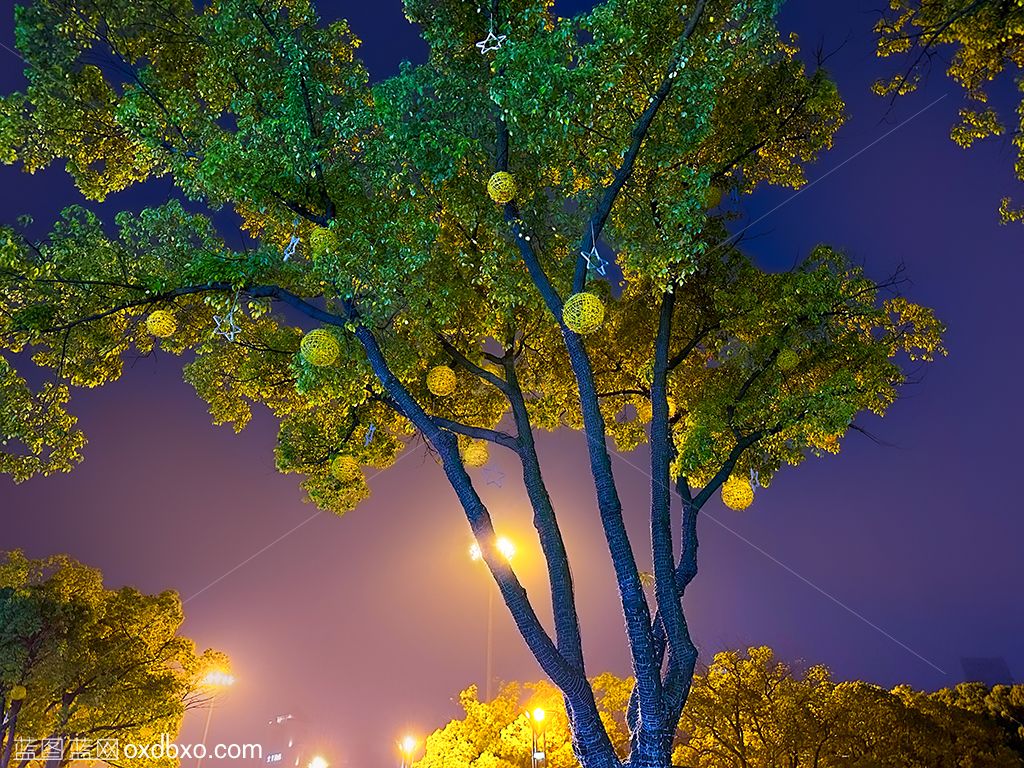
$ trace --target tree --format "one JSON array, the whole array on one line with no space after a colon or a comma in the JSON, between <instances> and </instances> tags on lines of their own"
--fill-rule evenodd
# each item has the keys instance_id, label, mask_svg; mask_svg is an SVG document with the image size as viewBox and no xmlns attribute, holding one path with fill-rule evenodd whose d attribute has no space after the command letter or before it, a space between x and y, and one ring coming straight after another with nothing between
<instances>
[{"instance_id":1,"label":"tree","mask_svg":"<svg viewBox=\"0 0 1024 768\"><path fill-rule=\"evenodd\" d=\"M385 468L419 436L437 456L524 641L568 703L575 751L585 768L621 766L588 680L566 548L535 447L535 431L565 426L585 432L597 512L615 573L636 685L627 717L631 766L668 766L675 723L687 697L697 657L681 601L697 571L698 513L723 486L734 507L749 504L751 475L765 485L780 468L838 448L858 411L884 412L897 396L907 362L940 353L941 326L932 313L897 294L898 280L873 281L840 252L822 246L789 273L765 273L740 254L727 230L732 203L765 182L794 187L843 121L843 104L823 69L808 70L774 26L775 0L610 0L575 18L555 18L546 0L497 0L481 9L459 0L406 0L405 9L431 46L428 62L373 85L355 54L358 42L343 21L323 25L307 0L227 0L195 9L187 0L40 0L18 11L17 43L28 64L26 90L4 98L0 131L4 157L32 171L61 159L84 194L95 199L153 177L168 176L188 201L117 216L110 232L91 211L69 208L43 240L9 228L0 249L2 347L57 371L61 382L37 392L10 366L4 372L9 447L2 465L17 478L69 470L80 457L81 438L64 403L70 389L116 380L129 350L194 355L184 374L208 403L215 422L245 427L253 403L264 403L281 421L276 457L280 471L299 473L311 501L342 514L368 496L363 467ZM549 577L554 631L547 630L509 563L497 552L491 514L476 491L474 470L494 450L506 450L520 463ZM609 435L623 451L650 444L652 605L647 603L611 465ZM244 230L233 248L202 210L229 206ZM684 508L676 543L669 510L675 493Z\"/></svg>"},{"instance_id":2,"label":"tree","mask_svg":"<svg viewBox=\"0 0 1024 768\"><path fill-rule=\"evenodd\" d=\"M1014 0L890 0L889 9L875 25L879 35L878 52L882 57L897 56L906 60L906 66L893 77L876 82L875 91L881 95L899 96L914 91L928 72L935 57L944 49L952 49L945 73L963 89L966 102L951 132L951 138L961 147L969 147L979 140L1004 134L1007 130L1004 120L989 101L990 85L1001 78L1013 78L1013 72L1024 64L1024 6ZM1012 141L1018 153L1015 171L1018 179L1024 180L1024 133L1021 129L1024 112L1018 109L1018 127L1012 133ZM1024 210L1014 208L1010 198L1003 198L1000 209L1002 222L1024 221Z\"/></svg>"},{"instance_id":3,"label":"tree","mask_svg":"<svg viewBox=\"0 0 1024 768\"><path fill-rule=\"evenodd\" d=\"M61 555L34 561L15 551L0 559L0 768L63 768L79 756L112 758L110 740L148 746L176 737L185 711L209 702L209 691L202 686L203 674L227 664L227 658L213 650L198 654L192 641L177 634L183 619L181 602L173 591L149 597L128 586L114 591L103 586L101 573ZM177 764L168 757L143 755L139 759L155 768Z\"/></svg>"},{"instance_id":4,"label":"tree","mask_svg":"<svg viewBox=\"0 0 1024 768\"><path fill-rule=\"evenodd\" d=\"M708 669L696 676L675 735L673 765L697 768L935 768L939 766L970 766L974 768L1019 768L1024 762L1010 750L996 714L970 712L945 698L945 690L930 694L901 686L892 691L861 681L835 682L826 668L818 664L800 672L777 660L769 647L717 653ZM434 732L426 741L425 753L415 768L520 768L528 762L531 750L531 711L538 706L546 711L544 740L547 768L573 768L578 764L569 748L570 734L560 693L547 682L526 685L507 684L492 702L479 702L475 686L461 693L460 703L466 714ZM604 674L594 679L602 718L612 734L621 733L623 754L628 750L628 733L622 727L634 681Z\"/></svg>"}]
</instances>

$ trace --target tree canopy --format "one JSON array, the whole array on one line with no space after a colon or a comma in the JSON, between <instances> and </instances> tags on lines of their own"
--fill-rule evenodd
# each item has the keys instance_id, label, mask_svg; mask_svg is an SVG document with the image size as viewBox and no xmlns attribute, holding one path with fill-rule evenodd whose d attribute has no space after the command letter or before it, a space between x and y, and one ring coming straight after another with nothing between
<instances>
[{"instance_id":1,"label":"tree canopy","mask_svg":"<svg viewBox=\"0 0 1024 768\"><path fill-rule=\"evenodd\" d=\"M1024 6L1012 0L890 0L889 9L877 23L876 30L879 35L878 54L884 57L895 57L906 62L898 73L875 84L875 91L882 95L902 95L914 91L929 71L935 57L949 51L946 67L946 74L964 90L965 103L951 132L952 139L961 147L971 147L976 141L1007 134L1006 115L1001 115L990 99L991 86L999 79L1011 79L1024 63ZM1021 130L1024 111L1018 108L1015 128L1010 135L1017 152L1015 172L1018 179L1024 180L1024 135ZM1002 199L1000 213L1004 222L1024 221L1024 211L1014 206L1010 197Z\"/></svg>"},{"instance_id":2,"label":"tree canopy","mask_svg":"<svg viewBox=\"0 0 1024 768\"><path fill-rule=\"evenodd\" d=\"M77 756L104 755L115 762L108 740L147 746L177 735L185 710L207 702L210 694L201 684L205 673L228 666L226 656L214 651L198 652L192 641L178 634L183 618L181 601L173 591L150 596L128 586L113 591L103 586L101 573L61 555L33 561L19 552L11 552L0 563L0 767L27 768L69 765ZM165 756L151 758L148 754L138 759L154 768L176 765L176 761Z\"/></svg>"},{"instance_id":3,"label":"tree canopy","mask_svg":"<svg viewBox=\"0 0 1024 768\"><path fill-rule=\"evenodd\" d=\"M769 273L749 262L731 231L742 197L765 183L795 188L844 120L843 104L825 70L801 60L796 41L778 33L774 0L610 0L572 18L559 18L544 0L405 2L431 48L428 60L374 84L355 55L359 42L343 21L325 25L305 0L228 0L196 8L185 0L39 0L17 11L17 45L28 63L26 89L5 97L0 110L0 154L30 172L62 160L84 195L94 200L154 177L171 178L182 199L108 220L83 207L67 209L43 239L11 226L0 235L0 347L57 374L47 385L4 363L6 447L0 465L17 479L71 469L85 444L65 403L71 390L117 380L128 355L187 354L185 372L217 422L243 429L258 402L280 419L277 468L300 474L307 497L324 509L345 513L369 495L364 468L386 468L421 437L438 458L522 635L544 671L569 698L580 757L591 766L618 766L587 681L569 562L534 443L535 430L585 430L597 511L617 579L637 685L629 724L638 765L666 765L670 736L697 660L680 601L696 571L697 513L720 488L727 504L743 509L780 468L835 451L859 412L884 413L896 398L909 364L941 353L941 325L930 311L900 296L898 279L874 279L839 250L821 245L789 272ZM473 482L493 449L508 451L520 464L549 574L554 633L545 628L511 567L496 550L492 519ZM608 437L622 450L650 445L652 605L646 599L611 465ZM669 511L673 490L685 508L677 545Z\"/></svg>"},{"instance_id":4,"label":"tree canopy","mask_svg":"<svg viewBox=\"0 0 1024 768\"><path fill-rule=\"evenodd\" d=\"M708 668L697 675L674 736L673 765L689 768L773 768L777 766L831 768L931 768L944 764L1015 768L1024 764L1024 750L1010 744L1005 724L1013 722L999 703L1024 695L1024 685L990 687L967 683L928 694L902 685L891 691L860 681L835 681L826 667L817 664L799 672L778 660L767 646L739 651L717 653ZM465 714L433 732L426 740L424 754L413 768L518 768L527 762L532 749L535 707L546 711L539 725L548 768L575 768L578 764L572 752L564 705L558 691L546 682L524 684L508 683L492 701L479 701L475 686L463 691L458 701ZM625 757L629 749L625 718L633 681L604 673L593 680L602 717L620 753Z\"/></svg>"}]
</instances>

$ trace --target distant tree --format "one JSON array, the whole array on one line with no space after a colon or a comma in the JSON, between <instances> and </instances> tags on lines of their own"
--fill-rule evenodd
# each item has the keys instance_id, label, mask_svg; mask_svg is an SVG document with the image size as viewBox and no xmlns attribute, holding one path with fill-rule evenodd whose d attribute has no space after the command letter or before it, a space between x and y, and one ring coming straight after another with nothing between
<instances>
[{"instance_id":1,"label":"distant tree","mask_svg":"<svg viewBox=\"0 0 1024 768\"><path fill-rule=\"evenodd\" d=\"M40 391L30 370L0 369L7 445L0 466L18 479L72 468L83 444L65 407L69 387L99 386L119 377L126 354L187 353L186 377L209 404L214 421L244 427L255 403L264 403L281 421L276 457L280 471L299 473L311 501L342 514L368 496L364 467L387 468L419 436L437 456L525 643L568 703L576 753L587 768L621 766L588 680L566 547L535 445L536 432L565 426L585 432L592 498L613 567L637 686L626 716L632 765L665 768L697 658L681 600L697 569L697 515L718 491L738 510L783 466L834 451L860 411L884 413L895 400L909 359L929 359L940 350L941 327L930 311L898 296L896 281L871 279L840 252L820 246L797 268L777 275L758 269L735 248L725 224L732 203L764 183L800 187L805 165L828 147L844 113L834 84L822 70L808 71L774 24L776 0L611 0L573 18L557 18L546 0L407 0L404 7L431 47L428 61L372 86L355 53L358 42L343 21L324 26L307 0L233 0L195 5L187 0L39 0L17 11L17 46L27 63L28 87L0 101L0 156L31 171L62 160L83 193L95 200L148 178L166 177L197 206L230 207L254 242L231 248L208 218L176 201L138 213L120 212L108 231L94 213L70 208L42 240L10 227L0 235L0 345L55 372ZM509 563L501 557L476 473L493 451L505 451L520 466L549 576L553 621L548 630ZM625 451L650 443L650 562L640 562L627 533L608 438ZM653 606L645 599L640 567L654 573ZM682 528L672 530L672 494L683 505Z\"/></svg>"},{"instance_id":2,"label":"distant tree","mask_svg":"<svg viewBox=\"0 0 1024 768\"><path fill-rule=\"evenodd\" d=\"M906 63L891 77L876 83L875 89L879 94L897 96L914 91L939 56L946 65L946 74L964 89L966 103L951 134L953 140L962 147L969 147L979 140L1005 134L1007 130L1005 119L989 102L989 86L999 78L1013 79L1024 62L1024 5L1016 0L890 0L889 9L875 26L879 36L878 53L885 57L898 57ZM1015 168L1018 179L1024 180L1024 111L1019 110L1011 135L1018 157ZM1024 221L1024 210L1014 207L1010 198L1003 198L1000 210L1003 222Z\"/></svg>"},{"instance_id":3,"label":"distant tree","mask_svg":"<svg viewBox=\"0 0 1024 768\"><path fill-rule=\"evenodd\" d=\"M718 653L707 671L696 676L675 737L673 764L692 768L1022 768L1024 761L1006 746L1005 735L995 717L973 713L947 701L943 691L928 695L902 686L892 691L863 682L834 682L826 668L817 664L800 674L776 659L768 647ZM544 709L546 768L575 768L578 764L569 746L570 733L559 691L545 682L523 686L508 684L491 703L478 701L475 686L463 692L459 700L466 714L433 733L426 741L425 754L414 768L520 768L529 762L533 723L530 713L536 706ZM628 751L628 732L623 725L633 681L604 674L594 680L601 716L611 734L620 735L623 755Z\"/></svg>"},{"instance_id":4,"label":"distant tree","mask_svg":"<svg viewBox=\"0 0 1024 768\"><path fill-rule=\"evenodd\" d=\"M198 654L192 641L178 634L183 618L180 600L173 591L150 597L129 587L113 590L104 588L100 572L62 556L33 560L15 551L0 558L0 768L60 768L69 764L78 754L111 756L108 740L149 746L176 736L185 711L208 701L209 691L202 686L203 675L226 665L226 657L213 651ZM155 767L176 765L176 760L140 757L138 763Z\"/></svg>"}]
</instances>

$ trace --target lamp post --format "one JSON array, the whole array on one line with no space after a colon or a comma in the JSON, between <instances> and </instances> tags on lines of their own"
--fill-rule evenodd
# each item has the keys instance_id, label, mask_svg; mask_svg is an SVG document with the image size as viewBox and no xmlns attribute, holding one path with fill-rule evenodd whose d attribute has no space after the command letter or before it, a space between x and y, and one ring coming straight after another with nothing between
<instances>
[{"instance_id":1,"label":"lamp post","mask_svg":"<svg viewBox=\"0 0 1024 768\"><path fill-rule=\"evenodd\" d=\"M216 670L207 673L200 681L200 686L211 690L211 699L207 708L207 714L201 742L203 746L203 753L197 756L196 768L201 768L206 749L206 743L210 727L214 707L212 697L218 689L229 687L235 683L235 676L222 671Z\"/></svg>"},{"instance_id":2,"label":"lamp post","mask_svg":"<svg viewBox=\"0 0 1024 768\"><path fill-rule=\"evenodd\" d=\"M418 746L417 740L412 735L406 735L398 744L399 751L401 756L401 768L411 768L413 754Z\"/></svg>"},{"instance_id":3,"label":"lamp post","mask_svg":"<svg viewBox=\"0 0 1024 768\"><path fill-rule=\"evenodd\" d=\"M542 762L546 761L545 724L546 713L543 709L538 707L531 712L527 711L527 717L531 720L532 730L531 768L539 768Z\"/></svg>"},{"instance_id":4,"label":"lamp post","mask_svg":"<svg viewBox=\"0 0 1024 768\"><path fill-rule=\"evenodd\" d=\"M491 701L493 671L493 638L494 600L496 585L490 584L488 590L487 626L486 657L485 701ZM509 563L517 550L510 539L502 536L497 539L496 544L498 551ZM470 556L473 561L482 561L482 552L478 543L474 542L469 549Z\"/></svg>"}]
</instances>

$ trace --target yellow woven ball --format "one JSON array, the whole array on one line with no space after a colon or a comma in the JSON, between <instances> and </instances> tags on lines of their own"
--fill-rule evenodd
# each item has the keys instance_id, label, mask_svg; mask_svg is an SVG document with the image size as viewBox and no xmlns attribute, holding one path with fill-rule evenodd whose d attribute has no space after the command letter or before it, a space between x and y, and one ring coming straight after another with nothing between
<instances>
[{"instance_id":1,"label":"yellow woven ball","mask_svg":"<svg viewBox=\"0 0 1024 768\"><path fill-rule=\"evenodd\" d=\"M160 338L165 338L169 337L175 333L177 329L177 322L172 312L165 310L155 310L150 314L146 320L146 326L149 333L155 337Z\"/></svg>"},{"instance_id":2,"label":"yellow woven ball","mask_svg":"<svg viewBox=\"0 0 1024 768\"><path fill-rule=\"evenodd\" d=\"M515 199L518 189L517 184L513 175L505 171L499 171L491 176L487 184L487 191L492 200L496 203L501 204L507 203Z\"/></svg>"},{"instance_id":3,"label":"yellow woven ball","mask_svg":"<svg viewBox=\"0 0 1024 768\"><path fill-rule=\"evenodd\" d=\"M466 448L463 453L463 460L468 467L482 467L487 464L489 457L489 451L486 442L482 441L472 441Z\"/></svg>"},{"instance_id":4,"label":"yellow woven ball","mask_svg":"<svg viewBox=\"0 0 1024 768\"><path fill-rule=\"evenodd\" d=\"M578 334L588 334L598 329L604 321L605 309L603 302L594 294L583 292L571 295L563 306L562 317L563 321L568 328Z\"/></svg>"},{"instance_id":5,"label":"yellow woven ball","mask_svg":"<svg viewBox=\"0 0 1024 768\"><path fill-rule=\"evenodd\" d=\"M304 336L301 343L300 350L302 356L309 364L320 367L332 365L338 358L340 351L340 345L332 333L324 329L315 329Z\"/></svg>"},{"instance_id":6,"label":"yellow woven ball","mask_svg":"<svg viewBox=\"0 0 1024 768\"><path fill-rule=\"evenodd\" d=\"M344 485L351 485L362 479L362 471L357 461L350 456L340 455L335 458L331 464L331 473L334 478Z\"/></svg>"},{"instance_id":7,"label":"yellow woven ball","mask_svg":"<svg viewBox=\"0 0 1024 768\"><path fill-rule=\"evenodd\" d=\"M455 392L457 384L457 380L455 372L450 367L443 365L433 367L428 373L426 381L428 389L434 395L443 397L451 395Z\"/></svg>"},{"instance_id":8,"label":"yellow woven ball","mask_svg":"<svg viewBox=\"0 0 1024 768\"><path fill-rule=\"evenodd\" d=\"M310 236L310 249L315 259L319 258L332 252L336 248L337 242L335 235L331 230L325 227L316 227L312 232Z\"/></svg>"},{"instance_id":9,"label":"yellow woven ball","mask_svg":"<svg viewBox=\"0 0 1024 768\"><path fill-rule=\"evenodd\" d=\"M27 689L22 685L18 684L11 687L10 698L11 702L23 700L27 697Z\"/></svg>"},{"instance_id":10,"label":"yellow woven ball","mask_svg":"<svg viewBox=\"0 0 1024 768\"><path fill-rule=\"evenodd\" d=\"M722 501L727 507L736 511L742 511L749 507L754 499L754 492L748 478L732 476L726 480L722 487L721 492Z\"/></svg>"},{"instance_id":11,"label":"yellow woven ball","mask_svg":"<svg viewBox=\"0 0 1024 768\"><path fill-rule=\"evenodd\" d=\"M790 371L798 365L800 360L799 355L791 349L787 348L781 351L776 359L776 363L779 369L783 371Z\"/></svg>"}]
</instances>

